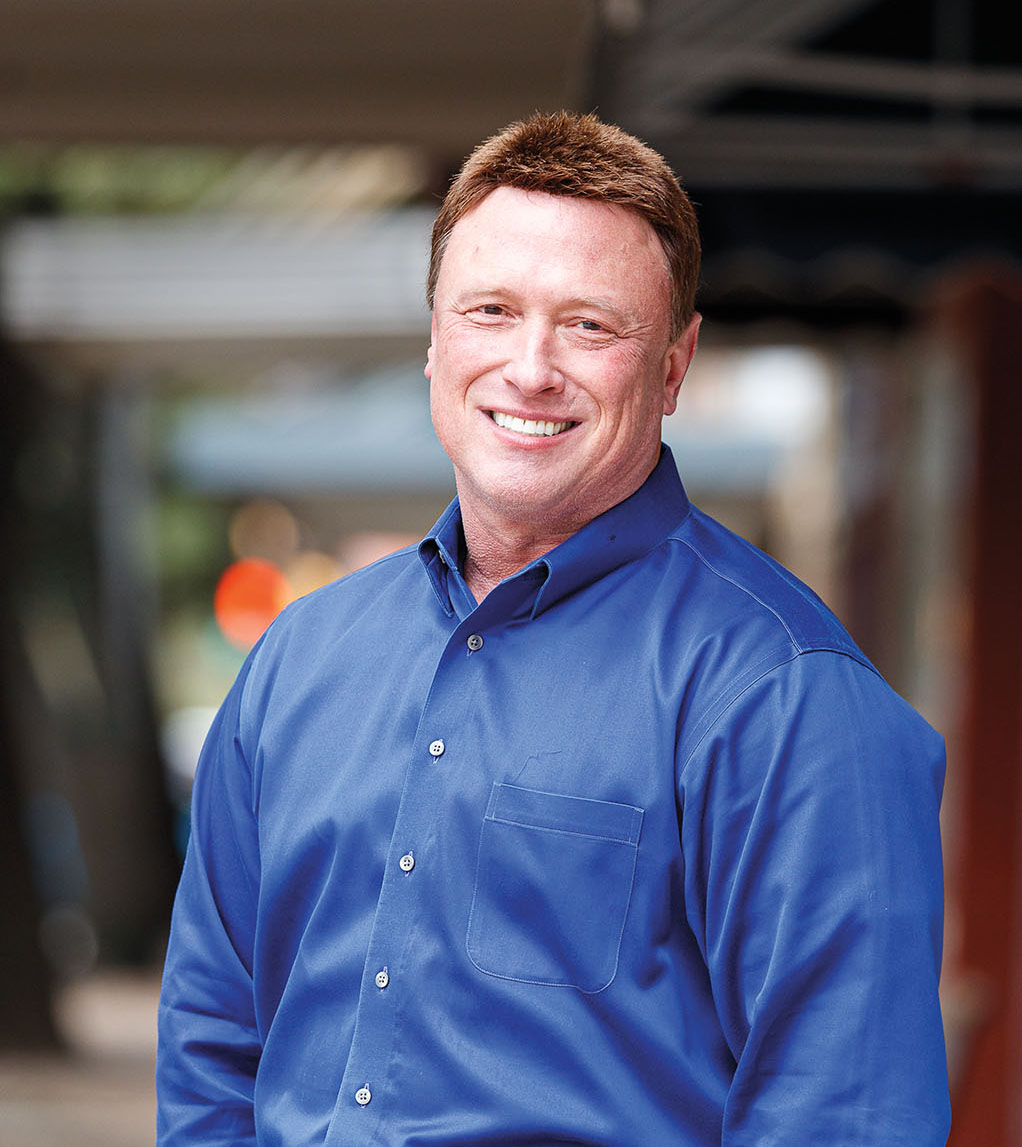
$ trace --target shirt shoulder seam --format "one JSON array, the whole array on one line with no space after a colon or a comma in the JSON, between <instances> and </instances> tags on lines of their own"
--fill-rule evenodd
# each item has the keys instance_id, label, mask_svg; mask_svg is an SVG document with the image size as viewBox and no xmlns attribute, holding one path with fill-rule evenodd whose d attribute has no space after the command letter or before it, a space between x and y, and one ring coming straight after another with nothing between
<instances>
[{"instance_id":1,"label":"shirt shoulder seam","mask_svg":"<svg viewBox=\"0 0 1022 1147\"><path fill-rule=\"evenodd\" d=\"M794 647L787 656L762 658L720 692L707 707L694 734L695 740L678 769L679 783L706 738L719 724L736 702L747 692L765 678L800 659L815 654L829 654L851 660L882 680L878 671L863 655L858 655L854 649L822 643L814 646Z\"/></svg>"},{"instance_id":2,"label":"shirt shoulder seam","mask_svg":"<svg viewBox=\"0 0 1022 1147\"><path fill-rule=\"evenodd\" d=\"M746 585L724 572L715 565L695 546L689 541L672 533L668 539L686 547L701 564L715 576L733 586L775 617L786 633L793 646L801 653L808 647L797 638L785 619L778 610L753 591Z\"/></svg>"}]
</instances>

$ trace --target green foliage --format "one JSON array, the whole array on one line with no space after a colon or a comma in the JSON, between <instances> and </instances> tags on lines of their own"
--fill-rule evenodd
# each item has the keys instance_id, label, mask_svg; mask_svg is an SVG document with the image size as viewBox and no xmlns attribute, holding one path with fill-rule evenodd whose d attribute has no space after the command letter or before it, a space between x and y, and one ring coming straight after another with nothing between
<instances>
[{"instance_id":1,"label":"green foliage","mask_svg":"<svg viewBox=\"0 0 1022 1147\"><path fill-rule=\"evenodd\" d=\"M7 145L0 148L0 215L24 214L138 214L183 212L194 208L241 160L245 153L217 148L133 147L55 147L40 145Z\"/></svg>"}]
</instances>

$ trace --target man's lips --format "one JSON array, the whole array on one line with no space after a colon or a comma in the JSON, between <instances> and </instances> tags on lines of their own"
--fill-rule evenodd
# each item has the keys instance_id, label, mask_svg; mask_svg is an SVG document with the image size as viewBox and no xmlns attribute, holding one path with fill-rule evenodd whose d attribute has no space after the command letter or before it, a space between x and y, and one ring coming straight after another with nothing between
<instances>
[{"instance_id":1,"label":"man's lips","mask_svg":"<svg viewBox=\"0 0 1022 1147\"><path fill-rule=\"evenodd\" d=\"M536 437L553 437L579 424L574 421L554 421L535 419L525 419L495 410L489 410L488 414L495 423L502 428L522 435Z\"/></svg>"}]
</instances>

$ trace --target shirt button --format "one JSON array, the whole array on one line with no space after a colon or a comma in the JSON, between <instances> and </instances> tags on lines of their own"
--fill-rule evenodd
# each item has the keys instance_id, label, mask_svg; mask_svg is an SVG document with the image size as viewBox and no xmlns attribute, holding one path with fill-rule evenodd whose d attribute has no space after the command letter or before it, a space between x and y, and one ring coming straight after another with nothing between
<instances>
[{"instance_id":1,"label":"shirt button","mask_svg":"<svg viewBox=\"0 0 1022 1147\"><path fill-rule=\"evenodd\" d=\"M445 752L445 742L441 739L436 739L429 745L429 752L435 759L440 757Z\"/></svg>"},{"instance_id":2,"label":"shirt button","mask_svg":"<svg viewBox=\"0 0 1022 1147\"><path fill-rule=\"evenodd\" d=\"M408 852L399 859L399 866L403 872L410 873L415 865L415 860L412 853Z\"/></svg>"},{"instance_id":3,"label":"shirt button","mask_svg":"<svg viewBox=\"0 0 1022 1147\"><path fill-rule=\"evenodd\" d=\"M377 987L382 990L388 987L390 981L389 974L386 968L384 968L377 973L375 977L375 982Z\"/></svg>"},{"instance_id":4,"label":"shirt button","mask_svg":"<svg viewBox=\"0 0 1022 1147\"><path fill-rule=\"evenodd\" d=\"M355 1099L358 1104L364 1107L370 1103L372 1096L367 1084L355 1092Z\"/></svg>"},{"instance_id":5,"label":"shirt button","mask_svg":"<svg viewBox=\"0 0 1022 1147\"><path fill-rule=\"evenodd\" d=\"M474 652L479 650L483 647L484 641L482 636L478 634L471 634L467 639L467 645L469 650Z\"/></svg>"}]
</instances>

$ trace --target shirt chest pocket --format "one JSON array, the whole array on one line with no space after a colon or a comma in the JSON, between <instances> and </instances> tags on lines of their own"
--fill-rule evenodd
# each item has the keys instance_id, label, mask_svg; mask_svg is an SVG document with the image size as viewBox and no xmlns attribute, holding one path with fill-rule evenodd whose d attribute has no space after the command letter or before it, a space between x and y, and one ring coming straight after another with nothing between
<instances>
[{"instance_id":1,"label":"shirt chest pocket","mask_svg":"<svg viewBox=\"0 0 1022 1147\"><path fill-rule=\"evenodd\" d=\"M643 810L631 805L537 791L508 784L494 783L481 830L477 871L467 935L467 953L477 968L490 975L539 984L571 986L589 994L603 990L613 980L632 889Z\"/></svg>"}]
</instances>

